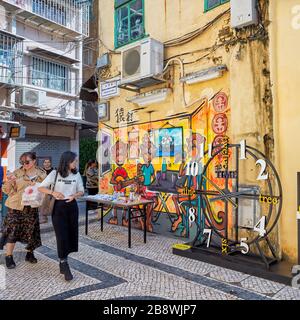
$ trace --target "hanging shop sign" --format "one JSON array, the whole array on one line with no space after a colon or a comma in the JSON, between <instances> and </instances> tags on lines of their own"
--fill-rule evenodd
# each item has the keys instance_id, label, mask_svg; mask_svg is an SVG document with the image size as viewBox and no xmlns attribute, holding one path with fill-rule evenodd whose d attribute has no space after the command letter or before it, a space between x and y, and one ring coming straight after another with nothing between
<instances>
[{"instance_id":1,"label":"hanging shop sign","mask_svg":"<svg viewBox=\"0 0 300 320\"><path fill-rule=\"evenodd\" d=\"M100 83L100 100L103 100L111 98L120 95L120 88L118 87L120 83L120 79L114 79L114 80L103 82Z\"/></svg>"}]
</instances>

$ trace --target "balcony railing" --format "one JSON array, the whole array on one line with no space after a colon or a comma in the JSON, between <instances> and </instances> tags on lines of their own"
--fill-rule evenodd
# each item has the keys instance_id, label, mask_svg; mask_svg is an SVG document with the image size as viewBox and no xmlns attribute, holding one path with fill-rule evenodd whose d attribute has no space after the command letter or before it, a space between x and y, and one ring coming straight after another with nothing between
<instances>
[{"instance_id":1,"label":"balcony railing","mask_svg":"<svg viewBox=\"0 0 300 320\"><path fill-rule=\"evenodd\" d=\"M65 27L78 33L88 36L89 32L89 12L90 0L3 0L5 2L22 9L33 14L53 22L54 23Z\"/></svg>"},{"instance_id":2,"label":"balcony railing","mask_svg":"<svg viewBox=\"0 0 300 320\"><path fill-rule=\"evenodd\" d=\"M23 41L13 36L7 34L3 32L0 32L0 83L4 84L13 85L22 85L23 81L23 67L22 63L23 57Z\"/></svg>"}]
</instances>

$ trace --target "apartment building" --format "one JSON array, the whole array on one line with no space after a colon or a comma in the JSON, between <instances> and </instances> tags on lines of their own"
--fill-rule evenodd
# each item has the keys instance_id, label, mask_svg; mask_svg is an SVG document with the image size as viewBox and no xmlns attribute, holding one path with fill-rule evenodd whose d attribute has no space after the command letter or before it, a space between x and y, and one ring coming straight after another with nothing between
<instances>
[{"instance_id":1,"label":"apartment building","mask_svg":"<svg viewBox=\"0 0 300 320\"><path fill-rule=\"evenodd\" d=\"M40 163L46 157L50 157L55 167L57 165L60 154L66 150L79 151L79 130L93 125L83 119L82 102L79 98L79 93L82 82L82 55L83 41L89 36L89 25L90 1L70 0L3 0L0 4L0 119L3 132L2 145L2 165L12 171L18 165L18 157L25 151L32 151L36 152ZM11 126L21 126L18 139L8 139Z\"/></svg>"}]
</instances>

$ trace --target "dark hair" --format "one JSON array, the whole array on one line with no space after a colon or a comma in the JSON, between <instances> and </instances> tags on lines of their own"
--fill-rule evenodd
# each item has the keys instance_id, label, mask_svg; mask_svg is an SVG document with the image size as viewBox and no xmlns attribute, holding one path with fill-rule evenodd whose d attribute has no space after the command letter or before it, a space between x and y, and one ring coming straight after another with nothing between
<instances>
[{"instance_id":1,"label":"dark hair","mask_svg":"<svg viewBox=\"0 0 300 320\"><path fill-rule=\"evenodd\" d=\"M35 160L37 159L36 154L35 152L26 152L22 154L19 159L21 162L21 159L25 157L29 157L31 160Z\"/></svg>"},{"instance_id":2,"label":"dark hair","mask_svg":"<svg viewBox=\"0 0 300 320\"><path fill-rule=\"evenodd\" d=\"M87 168L89 168L92 164L97 163L96 160L92 159L90 159L87 164Z\"/></svg>"},{"instance_id":3,"label":"dark hair","mask_svg":"<svg viewBox=\"0 0 300 320\"><path fill-rule=\"evenodd\" d=\"M64 178L68 176L69 174L69 165L75 160L77 156L76 153L69 151L65 151L61 156L58 168L58 173ZM70 171L74 174L78 173L76 169L73 169Z\"/></svg>"}]
</instances>

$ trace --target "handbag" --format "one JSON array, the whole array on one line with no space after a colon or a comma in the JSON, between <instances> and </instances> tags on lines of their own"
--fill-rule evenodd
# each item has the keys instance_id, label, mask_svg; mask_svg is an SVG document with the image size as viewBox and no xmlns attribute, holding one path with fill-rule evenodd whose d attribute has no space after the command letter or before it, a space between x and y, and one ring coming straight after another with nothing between
<instances>
[{"instance_id":1,"label":"handbag","mask_svg":"<svg viewBox=\"0 0 300 320\"><path fill-rule=\"evenodd\" d=\"M54 207L55 200L57 200L52 196L54 195L49 195L47 194L44 199L44 201L42 205L42 210L43 214L48 216L52 215ZM56 171L55 180L54 179L54 184L52 185L50 190L53 192L55 188L56 183L58 175L58 171Z\"/></svg>"}]
</instances>

